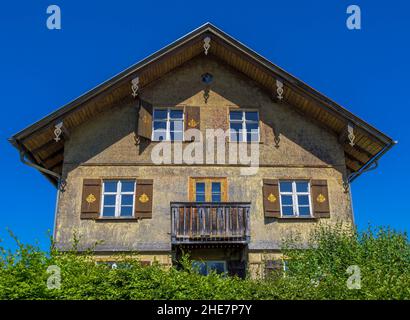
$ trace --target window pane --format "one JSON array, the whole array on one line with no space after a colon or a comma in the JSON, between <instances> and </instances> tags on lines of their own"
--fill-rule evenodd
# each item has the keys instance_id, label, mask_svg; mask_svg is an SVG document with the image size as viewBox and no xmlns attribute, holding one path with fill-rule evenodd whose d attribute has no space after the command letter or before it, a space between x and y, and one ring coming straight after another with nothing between
<instances>
[{"instance_id":1,"label":"window pane","mask_svg":"<svg viewBox=\"0 0 410 320\"><path fill-rule=\"evenodd\" d=\"M175 121L170 121L170 131L183 131L183 121L181 120L173 120Z\"/></svg>"},{"instance_id":2,"label":"window pane","mask_svg":"<svg viewBox=\"0 0 410 320\"><path fill-rule=\"evenodd\" d=\"M291 206L283 206L282 209L282 214L285 216L293 216L293 207Z\"/></svg>"},{"instance_id":3,"label":"window pane","mask_svg":"<svg viewBox=\"0 0 410 320\"><path fill-rule=\"evenodd\" d=\"M116 216L115 215L115 207L105 207L104 205L103 212L103 216L110 217Z\"/></svg>"},{"instance_id":4,"label":"window pane","mask_svg":"<svg viewBox=\"0 0 410 320\"><path fill-rule=\"evenodd\" d=\"M205 193L205 183L201 182L197 182L196 185L196 192L199 193Z\"/></svg>"},{"instance_id":5,"label":"window pane","mask_svg":"<svg viewBox=\"0 0 410 320\"><path fill-rule=\"evenodd\" d=\"M205 195L203 194L198 194L197 192L196 197L196 202L205 202Z\"/></svg>"},{"instance_id":6,"label":"window pane","mask_svg":"<svg viewBox=\"0 0 410 320\"><path fill-rule=\"evenodd\" d=\"M134 186L135 182L133 181L121 181L122 186L121 189L122 192L134 192Z\"/></svg>"},{"instance_id":7,"label":"window pane","mask_svg":"<svg viewBox=\"0 0 410 320\"><path fill-rule=\"evenodd\" d=\"M170 137L171 141L182 141L183 139L183 132L170 132Z\"/></svg>"},{"instance_id":8,"label":"window pane","mask_svg":"<svg viewBox=\"0 0 410 320\"><path fill-rule=\"evenodd\" d=\"M157 119L163 119L161 120L167 119L167 110L165 109L158 109L154 110L154 117L155 121Z\"/></svg>"},{"instance_id":9,"label":"window pane","mask_svg":"<svg viewBox=\"0 0 410 320\"><path fill-rule=\"evenodd\" d=\"M245 119L247 120L256 121L260 120L258 118L258 112L253 112L253 111L251 112L245 112Z\"/></svg>"},{"instance_id":10,"label":"window pane","mask_svg":"<svg viewBox=\"0 0 410 320\"><path fill-rule=\"evenodd\" d=\"M221 183L219 182L212 182L212 193L220 193L221 191Z\"/></svg>"},{"instance_id":11,"label":"window pane","mask_svg":"<svg viewBox=\"0 0 410 320\"><path fill-rule=\"evenodd\" d=\"M280 192L292 192L292 183L290 182L286 182L286 181L284 182L280 182Z\"/></svg>"},{"instance_id":12,"label":"window pane","mask_svg":"<svg viewBox=\"0 0 410 320\"><path fill-rule=\"evenodd\" d=\"M242 141L242 123L232 123L230 124L231 132L231 141Z\"/></svg>"},{"instance_id":13,"label":"window pane","mask_svg":"<svg viewBox=\"0 0 410 320\"><path fill-rule=\"evenodd\" d=\"M257 132L255 133L248 133L247 136L247 141L252 142L258 142L259 140L259 136Z\"/></svg>"},{"instance_id":14,"label":"window pane","mask_svg":"<svg viewBox=\"0 0 410 320\"><path fill-rule=\"evenodd\" d=\"M299 205L299 215L302 216L309 216L310 214L310 208L308 206L300 207Z\"/></svg>"},{"instance_id":15,"label":"window pane","mask_svg":"<svg viewBox=\"0 0 410 320\"><path fill-rule=\"evenodd\" d=\"M117 183L119 182L115 181L105 181L104 184L104 192L117 192Z\"/></svg>"},{"instance_id":16,"label":"window pane","mask_svg":"<svg viewBox=\"0 0 410 320\"><path fill-rule=\"evenodd\" d=\"M166 132L164 131L154 131L154 135L153 139L156 141L162 141L166 139Z\"/></svg>"},{"instance_id":17,"label":"window pane","mask_svg":"<svg viewBox=\"0 0 410 320\"><path fill-rule=\"evenodd\" d=\"M133 201L134 195L122 195L121 198L121 205L127 205L131 206L133 205Z\"/></svg>"},{"instance_id":18,"label":"window pane","mask_svg":"<svg viewBox=\"0 0 410 320\"><path fill-rule=\"evenodd\" d=\"M292 196L288 195L290 196L286 195L281 195L281 204L284 205L293 205Z\"/></svg>"},{"instance_id":19,"label":"window pane","mask_svg":"<svg viewBox=\"0 0 410 320\"><path fill-rule=\"evenodd\" d=\"M231 111L230 114L230 120L242 120L242 112L240 111Z\"/></svg>"},{"instance_id":20,"label":"window pane","mask_svg":"<svg viewBox=\"0 0 410 320\"><path fill-rule=\"evenodd\" d=\"M192 263L193 269L197 271L199 274L203 275L207 275L207 268L205 263L198 261L193 261Z\"/></svg>"},{"instance_id":21,"label":"window pane","mask_svg":"<svg viewBox=\"0 0 410 320\"><path fill-rule=\"evenodd\" d=\"M308 182L304 181L297 181L296 184L296 188L297 192L308 192Z\"/></svg>"},{"instance_id":22,"label":"window pane","mask_svg":"<svg viewBox=\"0 0 410 320\"><path fill-rule=\"evenodd\" d=\"M221 194L215 193L216 194L212 194L212 202L221 202Z\"/></svg>"},{"instance_id":23,"label":"window pane","mask_svg":"<svg viewBox=\"0 0 410 320\"><path fill-rule=\"evenodd\" d=\"M258 123L246 123L247 139L247 141L258 141L258 127L259 127Z\"/></svg>"},{"instance_id":24,"label":"window pane","mask_svg":"<svg viewBox=\"0 0 410 320\"><path fill-rule=\"evenodd\" d=\"M299 195L298 198L298 205L309 205L309 196L305 195Z\"/></svg>"},{"instance_id":25,"label":"window pane","mask_svg":"<svg viewBox=\"0 0 410 320\"><path fill-rule=\"evenodd\" d=\"M208 271L209 272L214 271L219 274L223 274L225 271L225 264L223 262L209 261L208 263L207 261Z\"/></svg>"},{"instance_id":26,"label":"window pane","mask_svg":"<svg viewBox=\"0 0 410 320\"><path fill-rule=\"evenodd\" d=\"M160 130L165 131L166 129L166 122L164 121L155 121L154 124L154 131L156 130Z\"/></svg>"},{"instance_id":27,"label":"window pane","mask_svg":"<svg viewBox=\"0 0 410 320\"><path fill-rule=\"evenodd\" d=\"M246 123L246 131L248 132L257 133L258 131L258 127L259 127L258 123Z\"/></svg>"},{"instance_id":28,"label":"window pane","mask_svg":"<svg viewBox=\"0 0 410 320\"><path fill-rule=\"evenodd\" d=\"M132 210L133 208L129 206L121 206L121 209L120 216L132 216Z\"/></svg>"},{"instance_id":29,"label":"window pane","mask_svg":"<svg viewBox=\"0 0 410 320\"><path fill-rule=\"evenodd\" d=\"M170 118L173 119L182 119L183 117L183 111L181 110L170 110Z\"/></svg>"},{"instance_id":30,"label":"window pane","mask_svg":"<svg viewBox=\"0 0 410 320\"><path fill-rule=\"evenodd\" d=\"M115 204L116 196L114 195L104 195L104 205L108 205L115 206Z\"/></svg>"}]
</instances>

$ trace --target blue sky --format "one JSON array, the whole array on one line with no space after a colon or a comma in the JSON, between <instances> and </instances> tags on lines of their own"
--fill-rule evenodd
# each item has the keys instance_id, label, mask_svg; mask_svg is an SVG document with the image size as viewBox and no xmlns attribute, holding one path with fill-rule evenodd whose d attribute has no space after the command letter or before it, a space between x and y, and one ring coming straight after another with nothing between
<instances>
[{"instance_id":1,"label":"blue sky","mask_svg":"<svg viewBox=\"0 0 410 320\"><path fill-rule=\"evenodd\" d=\"M1 117L0 150L0 189L2 208L0 212L0 238L4 239L4 246L9 247L13 244L7 236L6 227L10 228L24 243L38 240L42 248L48 248L47 230L53 228L56 189L36 171L20 163L17 151L6 141L12 134L36 121L141 59L208 21L212 23L289 72L345 107L400 142L380 160L379 168L360 177L352 186L355 216L359 228L365 228L370 222L373 226L389 225L399 230L410 231L410 183L409 106L410 42L410 3L406 1L346 1L342 0L282 1L204 1L199 2L167 1L161 2L141 1L29 1L17 1L0 4ZM353 3L359 5L362 12L362 29L354 32L346 28L346 8ZM62 13L62 30L48 30L46 26L46 8L53 3L59 5Z\"/></svg>"}]
</instances>

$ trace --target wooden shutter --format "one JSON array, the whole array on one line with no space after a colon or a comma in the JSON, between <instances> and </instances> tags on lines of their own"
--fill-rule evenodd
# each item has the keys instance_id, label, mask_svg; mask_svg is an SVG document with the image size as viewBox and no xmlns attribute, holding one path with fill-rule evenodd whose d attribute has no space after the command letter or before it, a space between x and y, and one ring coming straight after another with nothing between
<instances>
[{"instance_id":1,"label":"wooden shutter","mask_svg":"<svg viewBox=\"0 0 410 320\"><path fill-rule=\"evenodd\" d=\"M151 140L152 134L152 117L153 109L152 104L149 103L143 100L140 100L140 104L138 122L138 135L147 139Z\"/></svg>"},{"instance_id":2,"label":"wooden shutter","mask_svg":"<svg viewBox=\"0 0 410 320\"><path fill-rule=\"evenodd\" d=\"M314 217L319 218L330 218L330 209L328 193L328 188L326 180L311 180L311 190L312 202Z\"/></svg>"},{"instance_id":3,"label":"wooden shutter","mask_svg":"<svg viewBox=\"0 0 410 320\"><path fill-rule=\"evenodd\" d=\"M196 107L189 106L185 107L185 131L191 129L196 129L200 130L200 107ZM187 139L188 141L192 141L193 137L189 138L191 139Z\"/></svg>"},{"instance_id":4,"label":"wooden shutter","mask_svg":"<svg viewBox=\"0 0 410 320\"><path fill-rule=\"evenodd\" d=\"M263 199L264 211L265 217L271 217L280 218L280 208L279 185L279 181L275 179L263 179Z\"/></svg>"},{"instance_id":5,"label":"wooden shutter","mask_svg":"<svg viewBox=\"0 0 410 320\"><path fill-rule=\"evenodd\" d=\"M143 179L137 179L136 182L135 205L135 217L143 219L144 218L152 218L153 193L153 180Z\"/></svg>"},{"instance_id":6,"label":"wooden shutter","mask_svg":"<svg viewBox=\"0 0 410 320\"><path fill-rule=\"evenodd\" d=\"M100 213L101 197L101 179L84 179L83 182L82 198L81 209L81 214L80 219L94 219L98 218Z\"/></svg>"}]
</instances>

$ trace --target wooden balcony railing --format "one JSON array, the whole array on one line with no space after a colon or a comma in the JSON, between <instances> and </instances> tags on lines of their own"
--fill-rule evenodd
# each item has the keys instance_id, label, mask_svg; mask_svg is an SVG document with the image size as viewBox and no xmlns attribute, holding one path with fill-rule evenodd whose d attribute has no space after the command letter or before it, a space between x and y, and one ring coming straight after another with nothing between
<instances>
[{"instance_id":1,"label":"wooden balcony railing","mask_svg":"<svg viewBox=\"0 0 410 320\"><path fill-rule=\"evenodd\" d=\"M173 244L190 243L248 243L250 236L249 224L250 218L250 203L238 203L224 202L220 203L204 202L171 202L171 235Z\"/></svg>"}]
</instances>

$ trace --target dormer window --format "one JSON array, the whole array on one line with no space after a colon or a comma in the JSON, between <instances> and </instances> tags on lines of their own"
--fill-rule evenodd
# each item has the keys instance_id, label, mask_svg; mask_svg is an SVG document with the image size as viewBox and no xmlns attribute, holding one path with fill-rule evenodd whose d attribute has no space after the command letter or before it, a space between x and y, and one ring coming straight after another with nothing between
<instances>
[{"instance_id":1,"label":"dormer window","mask_svg":"<svg viewBox=\"0 0 410 320\"><path fill-rule=\"evenodd\" d=\"M152 141L183 141L184 127L184 114L183 110L179 109L163 108L156 108L153 112L153 120Z\"/></svg>"},{"instance_id":2,"label":"dormer window","mask_svg":"<svg viewBox=\"0 0 410 320\"><path fill-rule=\"evenodd\" d=\"M259 115L257 111L238 111L230 111L230 142L259 142Z\"/></svg>"}]
</instances>

